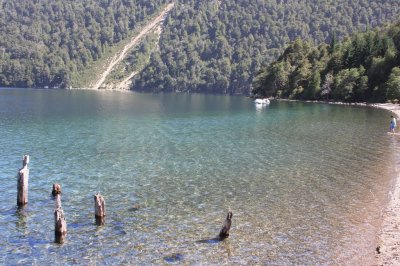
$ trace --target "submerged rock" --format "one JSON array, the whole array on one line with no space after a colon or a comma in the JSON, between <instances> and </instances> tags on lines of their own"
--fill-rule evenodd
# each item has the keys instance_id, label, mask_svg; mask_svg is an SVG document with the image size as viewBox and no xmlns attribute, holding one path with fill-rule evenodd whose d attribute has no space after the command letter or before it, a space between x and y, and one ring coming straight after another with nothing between
<instances>
[{"instance_id":1,"label":"submerged rock","mask_svg":"<svg viewBox=\"0 0 400 266\"><path fill-rule=\"evenodd\" d=\"M165 261L169 263L173 263L181 261L185 258L184 257L182 254L178 253L175 253L169 256L165 256L164 258L164 262Z\"/></svg>"}]
</instances>

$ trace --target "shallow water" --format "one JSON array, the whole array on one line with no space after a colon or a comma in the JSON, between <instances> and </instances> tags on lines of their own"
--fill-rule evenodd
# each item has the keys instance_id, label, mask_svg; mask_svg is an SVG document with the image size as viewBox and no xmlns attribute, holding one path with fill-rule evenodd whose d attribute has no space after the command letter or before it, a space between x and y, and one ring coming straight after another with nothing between
<instances>
[{"instance_id":1,"label":"shallow water","mask_svg":"<svg viewBox=\"0 0 400 266\"><path fill-rule=\"evenodd\" d=\"M244 97L180 94L146 94L114 92L68 91L2 89L0 93L0 240L0 264L169 264L257 264L280 265L288 264L317 265L350 264L367 265L373 262L379 226L384 205L388 200L394 176L398 137L387 135L388 113L378 109L289 102L272 102L269 107L256 108L250 99ZM53 199L50 195L52 185L55 181L62 185L62 203L68 226L68 233L65 243L61 245L54 243ZM29 204L21 210L16 207L16 174L24 154L30 154ZM107 214L105 226L95 226L93 194L99 192L105 197ZM231 236L223 242L213 240L219 232L229 207L233 213Z\"/></svg>"}]
</instances>

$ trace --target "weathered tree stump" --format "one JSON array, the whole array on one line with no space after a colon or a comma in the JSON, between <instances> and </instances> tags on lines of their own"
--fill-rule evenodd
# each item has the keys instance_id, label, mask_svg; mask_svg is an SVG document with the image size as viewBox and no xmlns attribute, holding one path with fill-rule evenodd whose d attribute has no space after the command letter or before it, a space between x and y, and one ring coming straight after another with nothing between
<instances>
[{"instance_id":1,"label":"weathered tree stump","mask_svg":"<svg viewBox=\"0 0 400 266\"><path fill-rule=\"evenodd\" d=\"M228 237L232 221L231 220L233 215L231 211L229 211L223 225L222 229L220 231L219 236L220 240L222 240Z\"/></svg>"},{"instance_id":2,"label":"weathered tree stump","mask_svg":"<svg viewBox=\"0 0 400 266\"><path fill-rule=\"evenodd\" d=\"M99 225L103 225L105 221L106 212L105 209L105 202L103 196L102 196L98 193L97 192L95 196L94 194L95 208L95 212L96 224Z\"/></svg>"},{"instance_id":3,"label":"weathered tree stump","mask_svg":"<svg viewBox=\"0 0 400 266\"><path fill-rule=\"evenodd\" d=\"M23 163L23 167L27 166L29 164L30 160L29 155L24 155L22 165Z\"/></svg>"},{"instance_id":4,"label":"weathered tree stump","mask_svg":"<svg viewBox=\"0 0 400 266\"><path fill-rule=\"evenodd\" d=\"M18 206L22 206L28 203L28 190L29 170L28 166L29 162L29 155L24 155L22 165L24 166L19 170L17 180L17 191L18 189L17 196L17 204Z\"/></svg>"},{"instance_id":5,"label":"weathered tree stump","mask_svg":"<svg viewBox=\"0 0 400 266\"><path fill-rule=\"evenodd\" d=\"M56 184L53 184L52 193L53 196L55 196L59 194L61 194L61 187L58 183L54 183Z\"/></svg>"},{"instance_id":6,"label":"weathered tree stump","mask_svg":"<svg viewBox=\"0 0 400 266\"><path fill-rule=\"evenodd\" d=\"M55 242L58 243L63 243L67 232L67 226L65 217L61 205L61 194L56 194L55 199L55 209L54 213L55 223Z\"/></svg>"},{"instance_id":7,"label":"weathered tree stump","mask_svg":"<svg viewBox=\"0 0 400 266\"><path fill-rule=\"evenodd\" d=\"M63 243L67 232L67 226L65 217L63 211L61 207L55 209L54 213L55 223L55 242L58 243Z\"/></svg>"},{"instance_id":8,"label":"weathered tree stump","mask_svg":"<svg viewBox=\"0 0 400 266\"><path fill-rule=\"evenodd\" d=\"M55 197L55 209L61 208L62 207L61 204L61 194L56 194Z\"/></svg>"}]
</instances>

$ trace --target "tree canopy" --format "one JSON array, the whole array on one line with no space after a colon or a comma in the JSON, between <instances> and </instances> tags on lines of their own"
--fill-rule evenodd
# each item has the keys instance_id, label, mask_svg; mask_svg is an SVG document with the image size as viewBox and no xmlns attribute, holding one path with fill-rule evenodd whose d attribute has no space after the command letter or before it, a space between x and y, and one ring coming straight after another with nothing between
<instances>
[{"instance_id":1,"label":"tree canopy","mask_svg":"<svg viewBox=\"0 0 400 266\"><path fill-rule=\"evenodd\" d=\"M393 25L373 30L368 30L355 34L339 43L323 44L316 46L307 41L297 40L291 43L277 60L261 70L255 78L253 93L268 96L273 96L294 99L321 100L331 100L351 102L375 102L396 101L400 100L400 22Z\"/></svg>"},{"instance_id":2,"label":"tree canopy","mask_svg":"<svg viewBox=\"0 0 400 266\"><path fill-rule=\"evenodd\" d=\"M135 79L132 89L147 91L172 91L205 92L237 94L248 94L255 74L264 66L277 59L284 46L298 38L310 40L310 45L339 40L350 33L376 27L386 21L397 19L400 9L400 2L392 0L388 1L364 0L351 1L343 0L334 1L322 0L301 1L291 0L263 0L213 1L178 0L174 10L167 19L161 39L159 53L153 55L149 65ZM311 71L304 68L298 75L306 75Z\"/></svg>"},{"instance_id":3,"label":"tree canopy","mask_svg":"<svg viewBox=\"0 0 400 266\"><path fill-rule=\"evenodd\" d=\"M0 61L0 86L29 87L58 87L62 88L69 87L82 70L102 57L108 48L127 38L131 32L147 18L158 10L167 1L163 0L91 0L83 1L75 0L71 1L53 0L21 0L17 1L9 0L3 0L0 4Z\"/></svg>"},{"instance_id":4,"label":"tree canopy","mask_svg":"<svg viewBox=\"0 0 400 266\"><path fill-rule=\"evenodd\" d=\"M354 1L342 0L311 0L307 1L287 0L254 0L220 1L176 0L174 9L170 12L165 21L157 49L142 56L136 51L136 58L151 58L142 61L146 64L135 78L131 89L143 91L176 91L248 94L255 75L262 67L269 64L281 54L284 46L298 38L310 40L310 45L340 40L350 33L378 26L397 18L400 10L400 0L358 0ZM73 0L69 1L53 0L2 0L0 6L0 86L29 87L60 87L79 86L82 71L94 65L106 56L112 47L116 47L146 21L160 10L169 1L163 0ZM306 67L296 74L304 78L310 72ZM282 65L276 68L276 74L280 75L279 68L286 67ZM314 83L317 84L318 76L314 76ZM154 42L154 38L148 38L144 40ZM279 82L286 83L285 76ZM381 62L375 61L376 67Z\"/></svg>"}]
</instances>

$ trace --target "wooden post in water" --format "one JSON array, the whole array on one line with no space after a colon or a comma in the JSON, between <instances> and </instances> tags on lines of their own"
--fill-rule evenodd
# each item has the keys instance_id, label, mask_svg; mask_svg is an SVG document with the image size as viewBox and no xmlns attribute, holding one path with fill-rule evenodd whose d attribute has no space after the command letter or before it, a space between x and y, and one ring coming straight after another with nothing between
<instances>
[{"instance_id":1,"label":"wooden post in water","mask_svg":"<svg viewBox=\"0 0 400 266\"><path fill-rule=\"evenodd\" d=\"M62 208L61 203L61 194L56 194L55 197L55 209L57 209Z\"/></svg>"},{"instance_id":2,"label":"wooden post in water","mask_svg":"<svg viewBox=\"0 0 400 266\"><path fill-rule=\"evenodd\" d=\"M60 184L56 183L54 183L52 189L52 195L54 196L55 200L55 208L58 209L56 208L61 208L61 188Z\"/></svg>"},{"instance_id":3,"label":"wooden post in water","mask_svg":"<svg viewBox=\"0 0 400 266\"><path fill-rule=\"evenodd\" d=\"M105 202L103 196L100 195L100 193L96 193L94 196L95 206L95 212L96 224L99 225L103 225L105 221L106 212L105 209Z\"/></svg>"},{"instance_id":4,"label":"wooden post in water","mask_svg":"<svg viewBox=\"0 0 400 266\"><path fill-rule=\"evenodd\" d=\"M55 242L60 244L63 243L67 232L67 226L66 221L61 205L61 186L58 184L53 184L53 190L52 192L55 197L55 208L54 212L55 224Z\"/></svg>"},{"instance_id":5,"label":"wooden post in water","mask_svg":"<svg viewBox=\"0 0 400 266\"><path fill-rule=\"evenodd\" d=\"M225 220L222 228L219 234L220 241L228 237L231 225L231 220L233 215L231 211L229 211L227 215L226 220Z\"/></svg>"},{"instance_id":6,"label":"wooden post in water","mask_svg":"<svg viewBox=\"0 0 400 266\"><path fill-rule=\"evenodd\" d=\"M19 170L17 180L17 191L18 189L17 196L17 204L18 206L22 206L28 203L28 189L29 171L28 167L29 161L29 155L24 155L22 165L24 166Z\"/></svg>"},{"instance_id":7,"label":"wooden post in water","mask_svg":"<svg viewBox=\"0 0 400 266\"><path fill-rule=\"evenodd\" d=\"M55 224L55 242L58 243L63 243L67 232L67 228L66 221L62 208L58 208L54 210Z\"/></svg>"}]
</instances>

